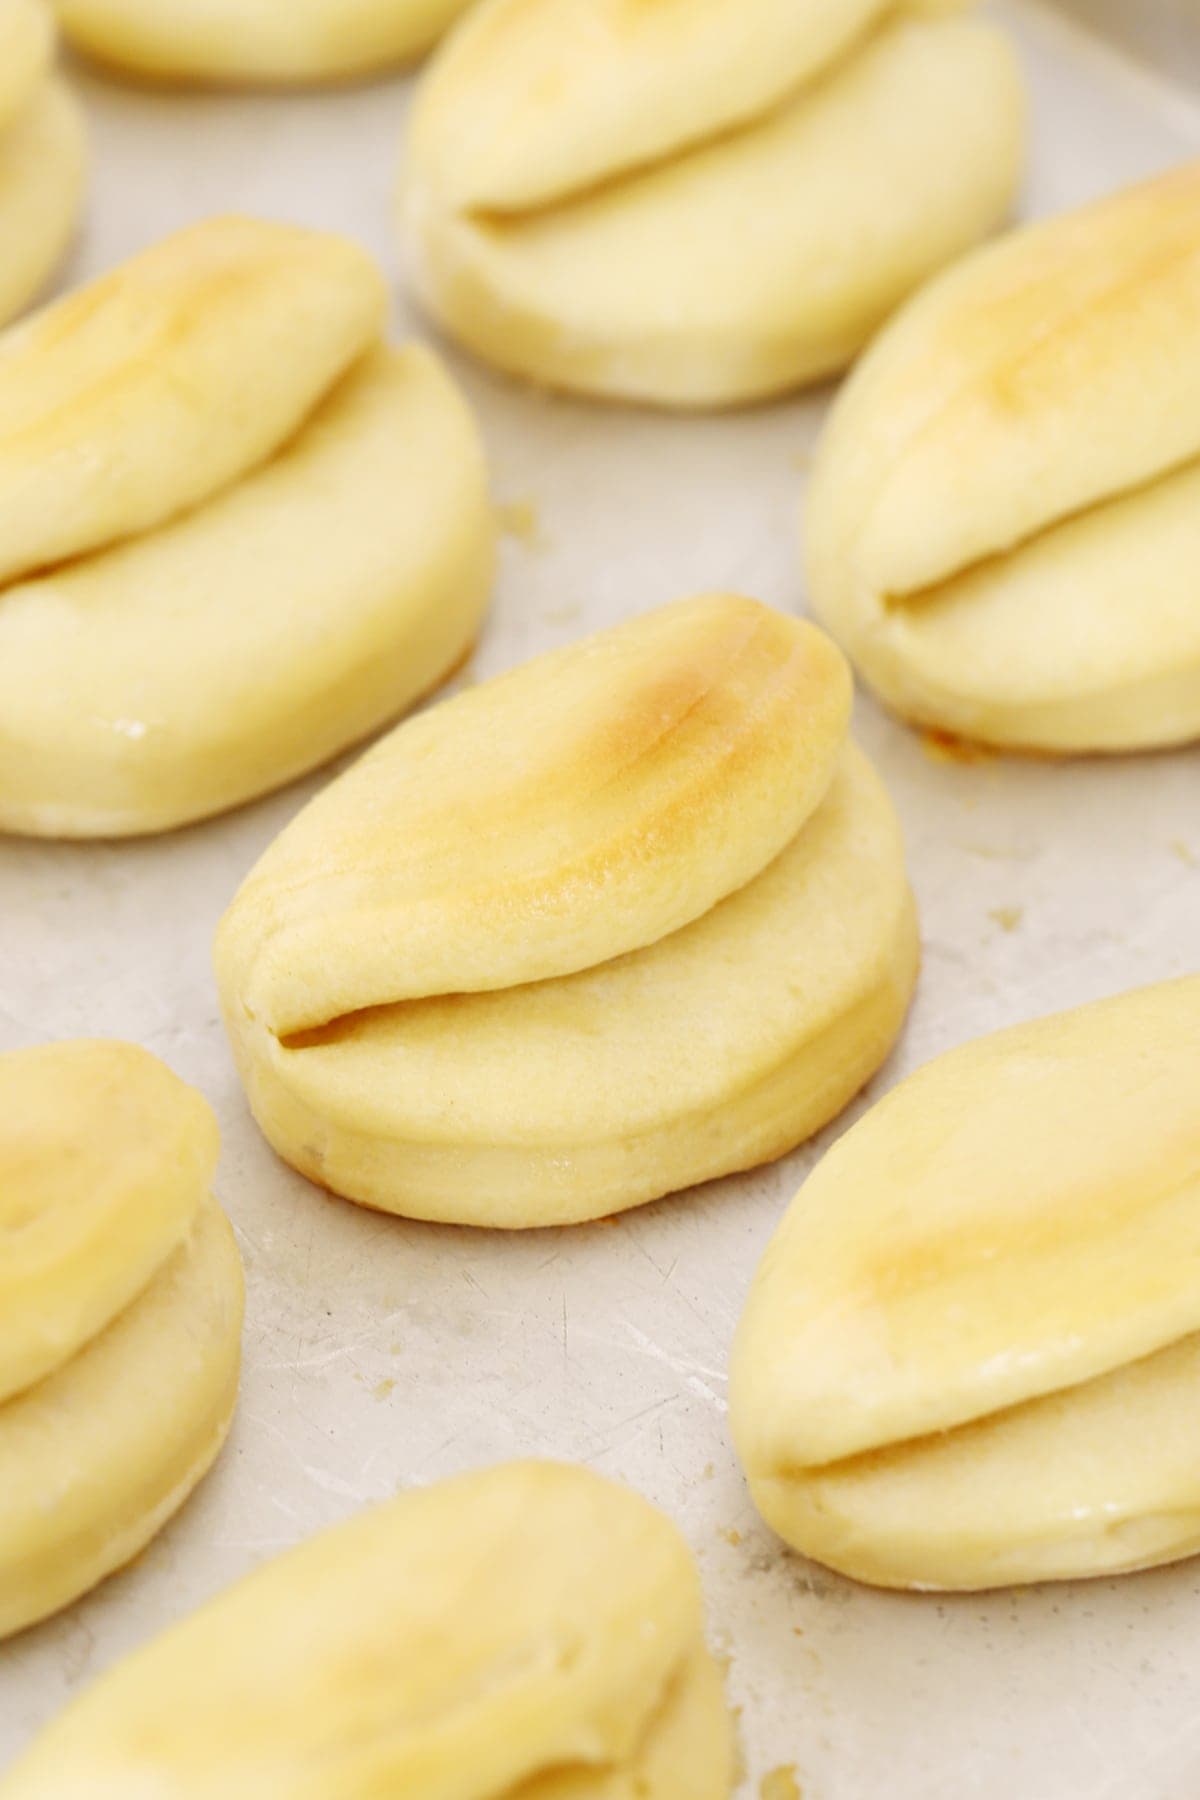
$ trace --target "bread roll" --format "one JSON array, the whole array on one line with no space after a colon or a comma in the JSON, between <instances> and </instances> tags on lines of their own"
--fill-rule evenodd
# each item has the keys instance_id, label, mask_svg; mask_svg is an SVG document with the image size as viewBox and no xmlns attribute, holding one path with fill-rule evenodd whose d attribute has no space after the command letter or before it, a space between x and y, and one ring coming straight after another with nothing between
<instances>
[{"instance_id":1,"label":"bread roll","mask_svg":"<svg viewBox=\"0 0 1200 1800\"><path fill-rule=\"evenodd\" d=\"M54 25L52 13L44 0L0 0L0 135L4 132L26 106L31 96L50 71L54 53Z\"/></svg>"},{"instance_id":2,"label":"bread roll","mask_svg":"<svg viewBox=\"0 0 1200 1800\"><path fill-rule=\"evenodd\" d=\"M210 1187L219 1150L216 1123L206 1103L150 1054L132 1045L83 1039L0 1055L0 1197L7 1229L0 1271L0 1403L37 1382L70 1357L123 1310L188 1233L199 1199Z\"/></svg>"},{"instance_id":3,"label":"bread roll","mask_svg":"<svg viewBox=\"0 0 1200 1800\"><path fill-rule=\"evenodd\" d=\"M1050 753L1132 750L1186 742L1200 735L1200 617L1192 577L1200 547L1197 459L1200 449L1200 253L1194 228L1200 199L1200 162L1070 214L1038 223L973 256L923 291L882 335L839 396L818 453L805 519L812 604L883 701L910 720L1005 748Z\"/></svg>"},{"instance_id":4,"label":"bread roll","mask_svg":"<svg viewBox=\"0 0 1200 1800\"><path fill-rule=\"evenodd\" d=\"M704 1644L701 1594L692 1558L677 1530L647 1502L583 1469L545 1463L515 1463L415 1490L326 1532L259 1570L105 1674L54 1722L0 1784L5 1800L74 1800L168 1792L177 1800L369 1800L386 1793L422 1800L726 1800L733 1788L732 1732L717 1670Z\"/></svg>"},{"instance_id":5,"label":"bread roll","mask_svg":"<svg viewBox=\"0 0 1200 1800\"><path fill-rule=\"evenodd\" d=\"M195 226L0 339L0 564L10 581L0 592L0 828L43 836L119 836L165 829L233 806L298 775L393 719L463 659L478 631L492 575L493 523L481 446L466 406L429 352L382 346L383 284L371 260L342 239L234 218Z\"/></svg>"},{"instance_id":6,"label":"bread roll","mask_svg":"<svg viewBox=\"0 0 1200 1800\"><path fill-rule=\"evenodd\" d=\"M0 0L0 325L6 324L37 297L63 260L74 236L82 203L87 157L86 133L82 113L68 89L54 74L55 24L47 0Z\"/></svg>"},{"instance_id":7,"label":"bread roll","mask_svg":"<svg viewBox=\"0 0 1200 1800\"><path fill-rule=\"evenodd\" d=\"M998 1033L948 1053L903 1083L833 1147L802 1189L763 1259L739 1331L733 1363L731 1421L753 1494L766 1519L796 1548L844 1572L885 1586L964 1589L1122 1571L1174 1560L1200 1548L1200 1483L1193 1443L1200 1316L1200 1110L1193 1070L1200 1047L1200 977L1188 977Z\"/></svg>"},{"instance_id":8,"label":"bread roll","mask_svg":"<svg viewBox=\"0 0 1200 1800\"><path fill-rule=\"evenodd\" d=\"M845 743L850 695L843 664L820 633L742 598L713 596L664 608L482 685L395 731L295 819L243 884L218 933L217 970L227 1024L254 1113L279 1153L313 1179L357 1201L407 1215L513 1228L594 1218L782 1153L834 1115L879 1066L901 1024L916 973L916 933L899 832L886 795L861 754Z\"/></svg>"},{"instance_id":9,"label":"bread roll","mask_svg":"<svg viewBox=\"0 0 1200 1800\"><path fill-rule=\"evenodd\" d=\"M688 0L670 7L629 7L620 0L484 0L454 33L421 82L401 177L404 225L418 292L450 333L496 366L557 388L679 407L728 405L784 391L842 368L910 289L998 225L1011 202L1020 166L1023 131L1021 85L1005 39L954 6L905 5L899 0Z\"/></svg>"},{"instance_id":10,"label":"bread roll","mask_svg":"<svg viewBox=\"0 0 1200 1800\"><path fill-rule=\"evenodd\" d=\"M204 1102L146 1052L117 1042L77 1042L0 1055L0 1400L0 1636L7 1636L67 1605L136 1555L184 1501L215 1459L228 1430L237 1395L243 1298L241 1260L228 1223L208 1192L217 1156L216 1123Z\"/></svg>"},{"instance_id":11,"label":"bread roll","mask_svg":"<svg viewBox=\"0 0 1200 1800\"><path fill-rule=\"evenodd\" d=\"M0 576L6 581L150 530L203 502L266 461L298 430L323 396L379 340L388 303L382 275L366 251L338 236L232 216L204 221L174 234L51 306L0 339Z\"/></svg>"},{"instance_id":12,"label":"bread roll","mask_svg":"<svg viewBox=\"0 0 1200 1800\"><path fill-rule=\"evenodd\" d=\"M141 78L187 84L280 86L317 84L363 77L411 60L427 50L465 7L468 0L55 0L63 32L74 48L116 69Z\"/></svg>"}]
</instances>

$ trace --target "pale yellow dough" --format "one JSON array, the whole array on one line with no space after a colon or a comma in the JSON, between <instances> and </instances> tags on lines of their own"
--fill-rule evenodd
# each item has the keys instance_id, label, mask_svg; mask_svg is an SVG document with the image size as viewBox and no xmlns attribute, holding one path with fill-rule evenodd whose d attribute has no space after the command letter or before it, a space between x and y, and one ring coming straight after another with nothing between
<instances>
[{"instance_id":1,"label":"pale yellow dough","mask_svg":"<svg viewBox=\"0 0 1200 1800\"><path fill-rule=\"evenodd\" d=\"M65 37L80 51L136 76L172 82L239 85L315 84L364 76L407 61L427 50L463 10L469 0L54 0Z\"/></svg>"},{"instance_id":2,"label":"pale yellow dough","mask_svg":"<svg viewBox=\"0 0 1200 1800\"><path fill-rule=\"evenodd\" d=\"M1004 747L1052 753L1131 750L1185 742L1200 736L1200 612L1195 603L1200 455L1200 254L1195 227L1200 198L1200 162L1069 215L1038 223L973 256L922 292L883 333L840 394L820 445L806 512L808 582L816 610L884 701L908 719Z\"/></svg>"},{"instance_id":3,"label":"pale yellow dough","mask_svg":"<svg viewBox=\"0 0 1200 1800\"><path fill-rule=\"evenodd\" d=\"M97 1040L56 1044L0 1056L0 1638L17 1631L70 1603L137 1554L179 1507L214 1460L228 1430L237 1392L243 1298L240 1258L226 1219L208 1193L218 1150L215 1120L204 1101L146 1052L128 1044Z\"/></svg>"},{"instance_id":4,"label":"pale yellow dough","mask_svg":"<svg viewBox=\"0 0 1200 1800\"><path fill-rule=\"evenodd\" d=\"M218 1155L217 1125L206 1103L148 1052L116 1041L69 1041L0 1055L0 1402L57 1368L127 1306L187 1233L200 1196L210 1187Z\"/></svg>"},{"instance_id":5,"label":"pale yellow dough","mask_svg":"<svg viewBox=\"0 0 1200 1800\"><path fill-rule=\"evenodd\" d=\"M87 168L87 136L81 109L66 85L51 75L39 82L16 115L0 125L0 325L7 323L37 298L63 260L75 234L81 208Z\"/></svg>"},{"instance_id":6,"label":"pale yellow dough","mask_svg":"<svg viewBox=\"0 0 1200 1800\"><path fill-rule=\"evenodd\" d=\"M281 1036L312 1028L364 1007L440 994L508 988L602 963L690 923L756 874L788 843L828 789L848 723L851 693L844 661L822 633L748 599L717 594L674 604L536 659L453 698L392 733L296 817L247 879L221 931L224 969L252 1014Z\"/></svg>"},{"instance_id":7,"label":"pale yellow dough","mask_svg":"<svg viewBox=\"0 0 1200 1800\"><path fill-rule=\"evenodd\" d=\"M66 85L54 75L55 25L47 0L0 0L0 326L5 325L38 297L65 258L77 228L86 176L87 140L82 112Z\"/></svg>"},{"instance_id":8,"label":"pale yellow dough","mask_svg":"<svg viewBox=\"0 0 1200 1800\"><path fill-rule=\"evenodd\" d=\"M362 251L338 238L232 218L197 225L0 339L0 563L11 579L0 591L0 830L59 837L120 836L164 830L237 805L310 769L393 719L465 658L481 625L492 576L494 527L482 448L470 413L435 358L417 346L391 350L378 341L384 300L380 274Z\"/></svg>"},{"instance_id":9,"label":"pale yellow dough","mask_svg":"<svg viewBox=\"0 0 1200 1800\"><path fill-rule=\"evenodd\" d=\"M845 743L850 698L843 665L819 632L744 599L715 595L662 609L488 683L401 727L301 813L247 879L220 928L215 956L226 1023L254 1113L279 1154L331 1190L384 1210L478 1225L521 1227L591 1219L781 1154L837 1113L883 1061L908 1008L919 953L900 836L887 796L862 755Z\"/></svg>"},{"instance_id":10,"label":"pale yellow dough","mask_svg":"<svg viewBox=\"0 0 1200 1800\"><path fill-rule=\"evenodd\" d=\"M413 347L376 351L356 365L286 450L241 483L157 533L0 592L0 827L60 837L121 835L159 830L222 810L295 777L386 723L431 688L467 654L480 628L492 576L492 519L482 452L468 410L430 352Z\"/></svg>"},{"instance_id":11,"label":"pale yellow dough","mask_svg":"<svg viewBox=\"0 0 1200 1800\"><path fill-rule=\"evenodd\" d=\"M370 1800L385 1794L425 1800L728 1800L733 1782L732 1732L719 1677L704 1644L700 1589L689 1550L674 1527L644 1500L580 1468L524 1462L418 1489L329 1531L261 1569L105 1675L48 1728L0 1784L6 1800L123 1800L167 1792L184 1800Z\"/></svg>"},{"instance_id":12,"label":"pale yellow dough","mask_svg":"<svg viewBox=\"0 0 1200 1800\"><path fill-rule=\"evenodd\" d=\"M621 0L483 0L458 29L422 79L402 176L402 208L416 284L431 312L466 345L498 366L540 382L587 393L684 407L730 404L785 390L843 367L905 294L1000 223L1015 192L1022 157L1023 103L1019 76L1005 39L953 6L907 5L880 0L687 0L670 8L630 7Z\"/></svg>"},{"instance_id":13,"label":"pale yellow dough","mask_svg":"<svg viewBox=\"0 0 1200 1800\"><path fill-rule=\"evenodd\" d=\"M335 235L234 216L210 219L171 235L0 337L0 580L7 580L161 525L262 463L290 437L352 363L377 341L384 325L387 293L380 271L364 250Z\"/></svg>"},{"instance_id":14,"label":"pale yellow dough","mask_svg":"<svg viewBox=\"0 0 1200 1800\"><path fill-rule=\"evenodd\" d=\"M0 134L6 131L18 114L24 109L51 68L54 49L54 20L47 0L0 0Z\"/></svg>"},{"instance_id":15,"label":"pale yellow dough","mask_svg":"<svg viewBox=\"0 0 1200 1800\"><path fill-rule=\"evenodd\" d=\"M854 1576L894 1586L965 1588L1120 1571L1172 1560L1200 1548L1200 1478L1194 1453L1200 1308L1200 1108L1194 1076L1200 1049L1200 977L1189 977L996 1034L939 1058L895 1090L835 1146L805 1185L768 1250L739 1329L732 1370L731 1419L740 1454L762 1513L794 1546Z\"/></svg>"},{"instance_id":16,"label":"pale yellow dough","mask_svg":"<svg viewBox=\"0 0 1200 1800\"><path fill-rule=\"evenodd\" d=\"M0 1637L13 1633L67 1605L133 1559L179 1509L215 1460L229 1430L238 1391L243 1294L240 1256L229 1223L215 1201L207 1200L193 1220L189 1234L124 1311L98 1336L39 1384L0 1405Z\"/></svg>"},{"instance_id":17,"label":"pale yellow dough","mask_svg":"<svg viewBox=\"0 0 1200 1800\"><path fill-rule=\"evenodd\" d=\"M376 1206L431 1218L502 1227L593 1218L780 1155L841 1110L884 1060L907 1011L918 963L916 928L896 820L881 785L860 751L849 749L828 797L794 840L759 876L690 925L643 949L566 977L470 996L460 994L375 1008L290 1041L233 1019L234 1046L256 1116L275 1148L313 1180Z\"/></svg>"}]
</instances>

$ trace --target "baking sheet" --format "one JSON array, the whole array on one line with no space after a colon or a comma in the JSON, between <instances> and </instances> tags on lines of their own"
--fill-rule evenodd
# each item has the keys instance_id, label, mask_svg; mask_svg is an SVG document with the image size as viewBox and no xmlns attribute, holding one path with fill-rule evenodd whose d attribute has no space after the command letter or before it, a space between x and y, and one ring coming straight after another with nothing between
<instances>
[{"instance_id":1,"label":"baking sheet","mask_svg":"<svg viewBox=\"0 0 1200 1800\"><path fill-rule=\"evenodd\" d=\"M247 1266L249 1300L242 1399L233 1437L212 1478L137 1564L60 1618L0 1648L0 1763L96 1671L273 1553L404 1485L529 1452L578 1459L640 1488L679 1520L698 1556L743 1738L746 1800L1137 1800L1193 1800L1200 1789L1200 1564L1118 1581L951 1600L871 1594L788 1555L754 1519L727 1439L726 1350L750 1277L775 1221L818 1154L858 1111L781 1164L591 1228L508 1237L391 1221L327 1199L276 1163L250 1122L221 1036L208 960L212 929L240 878L320 777L220 821L162 840L111 848L0 841L0 1046L89 1033L142 1041L213 1100L225 1139L218 1191L235 1222ZM905 823L925 934L925 972L909 1030L872 1095L947 1046L1011 1021L1200 966L1200 752L1069 766L945 758L862 700L857 729L887 777ZM787 609L803 604L796 552L797 500L825 397L709 420L682 421L545 400L455 361L482 420L509 526L494 613L466 678L475 680L591 629L701 588L732 585ZM406 82L328 96L274 99L165 97L84 81L97 152L90 220L72 275L86 277L192 217L233 207L353 232L401 274L389 203ZM1035 144L1026 210L1046 213L1200 151L1200 112L1050 15L1013 5L997 10L1017 31L1033 85Z\"/></svg>"},{"instance_id":2,"label":"baking sheet","mask_svg":"<svg viewBox=\"0 0 1200 1800\"><path fill-rule=\"evenodd\" d=\"M1200 13L1195 0L1055 0L1056 4L1071 12L1080 22L1109 37L1137 57L1176 82L1183 81L1200 88Z\"/></svg>"}]
</instances>

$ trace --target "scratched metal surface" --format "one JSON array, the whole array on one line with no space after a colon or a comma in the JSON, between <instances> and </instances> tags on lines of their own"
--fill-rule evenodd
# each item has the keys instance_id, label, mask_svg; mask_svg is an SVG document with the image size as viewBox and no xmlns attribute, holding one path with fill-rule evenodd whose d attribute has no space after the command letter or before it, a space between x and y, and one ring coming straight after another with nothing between
<instances>
[{"instance_id":1,"label":"scratched metal surface","mask_svg":"<svg viewBox=\"0 0 1200 1800\"><path fill-rule=\"evenodd\" d=\"M326 1199L274 1161L249 1122L221 1035L208 966L211 930L243 872L318 783L314 780L223 820L162 841L115 848L0 843L0 1042L6 1047L72 1034L122 1034L149 1045L213 1100L225 1135L218 1190L237 1226L249 1277L244 1386L236 1430L214 1476L138 1564L62 1617L0 1649L0 1763L91 1674L271 1554L403 1485L531 1451L579 1459L637 1486L677 1517L697 1551L745 1745L745 1798L764 1794L826 1800L1193 1800L1200 1785L1200 1566L1086 1586L948 1600L875 1596L786 1555L752 1516L728 1441L725 1408L726 1351L747 1283L776 1218L822 1147L596 1228L504 1238L390 1221ZM1200 753L1063 767L1001 761L943 762L864 700L858 729L888 777L906 825L927 950L920 996L900 1050L873 1093L943 1048L997 1025L1200 964ZM489 440L499 498L514 506L496 607L468 679L690 590L730 583L786 608L803 604L795 552L797 496L824 399L692 423L549 402L461 366ZM73 272L83 277L187 219L232 205L354 232L400 274L388 201L405 83L314 99L157 98L88 81L97 160L90 224ZM1200 115L1047 16L1011 9L1034 86L1035 150L1026 209L1043 213L1200 150Z\"/></svg>"}]
</instances>

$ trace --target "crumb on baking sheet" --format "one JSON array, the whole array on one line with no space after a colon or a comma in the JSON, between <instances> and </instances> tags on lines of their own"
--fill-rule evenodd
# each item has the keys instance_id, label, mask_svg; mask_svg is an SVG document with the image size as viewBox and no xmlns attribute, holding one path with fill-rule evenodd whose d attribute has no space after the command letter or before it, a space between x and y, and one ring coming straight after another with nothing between
<instances>
[{"instance_id":1,"label":"crumb on baking sheet","mask_svg":"<svg viewBox=\"0 0 1200 1800\"><path fill-rule=\"evenodd\" d=\"M539 512L535 502L527 497L497 504L496 512L499 527L503 534L514 539L527 549L536 552L546 548L546 541L542 531Z\"/></svg>"},{"instance_id":2,"label":"crumb on baking sheet","mask_svg":"<svg viewBox=\"0 0 1200 1800\"><path fill-rule=\"evenodd\" d=\"M1200 858L1183 839L1174 839L1170 846L1174 855L1188 868L1195 868L1200 867Z\"/></svg>"},{"instance_id":3,"label":"crumb on baking sheet","mask_svg":"<svg viewBox=\"0 0 1200 1800\"><path fill-rule=\"evenodd\" d=\"M1010 905L997 907L989 909L989 916L1005 933L1013 933L1018 929L1024 919L1024 907Z\"/></svg>"},{"instance_id":4,"label":"crumb on baking sheet","mask_svg":"<svg viewBox=\"0 0 1200 1800\"><path fill-rule=\"evenodd\" d=\"M762 1778L760 1785L760 1800L803 1800L802 1790L797 1779L795 1763L777 1767Z\"/></svg>"},{"instance_id":5,"label":"crumb on baking sheet","mask_svg":"<svg viewBox=\"0 0 1200 1800\"><path fill-rule=\"evenodd\" d=\"M970 766L996 761L996 753L987 747L964 740L946 732L932 728L925 728L920 735L920 742L925 753L934 763Z\"/></svg>"}]
</instances>

